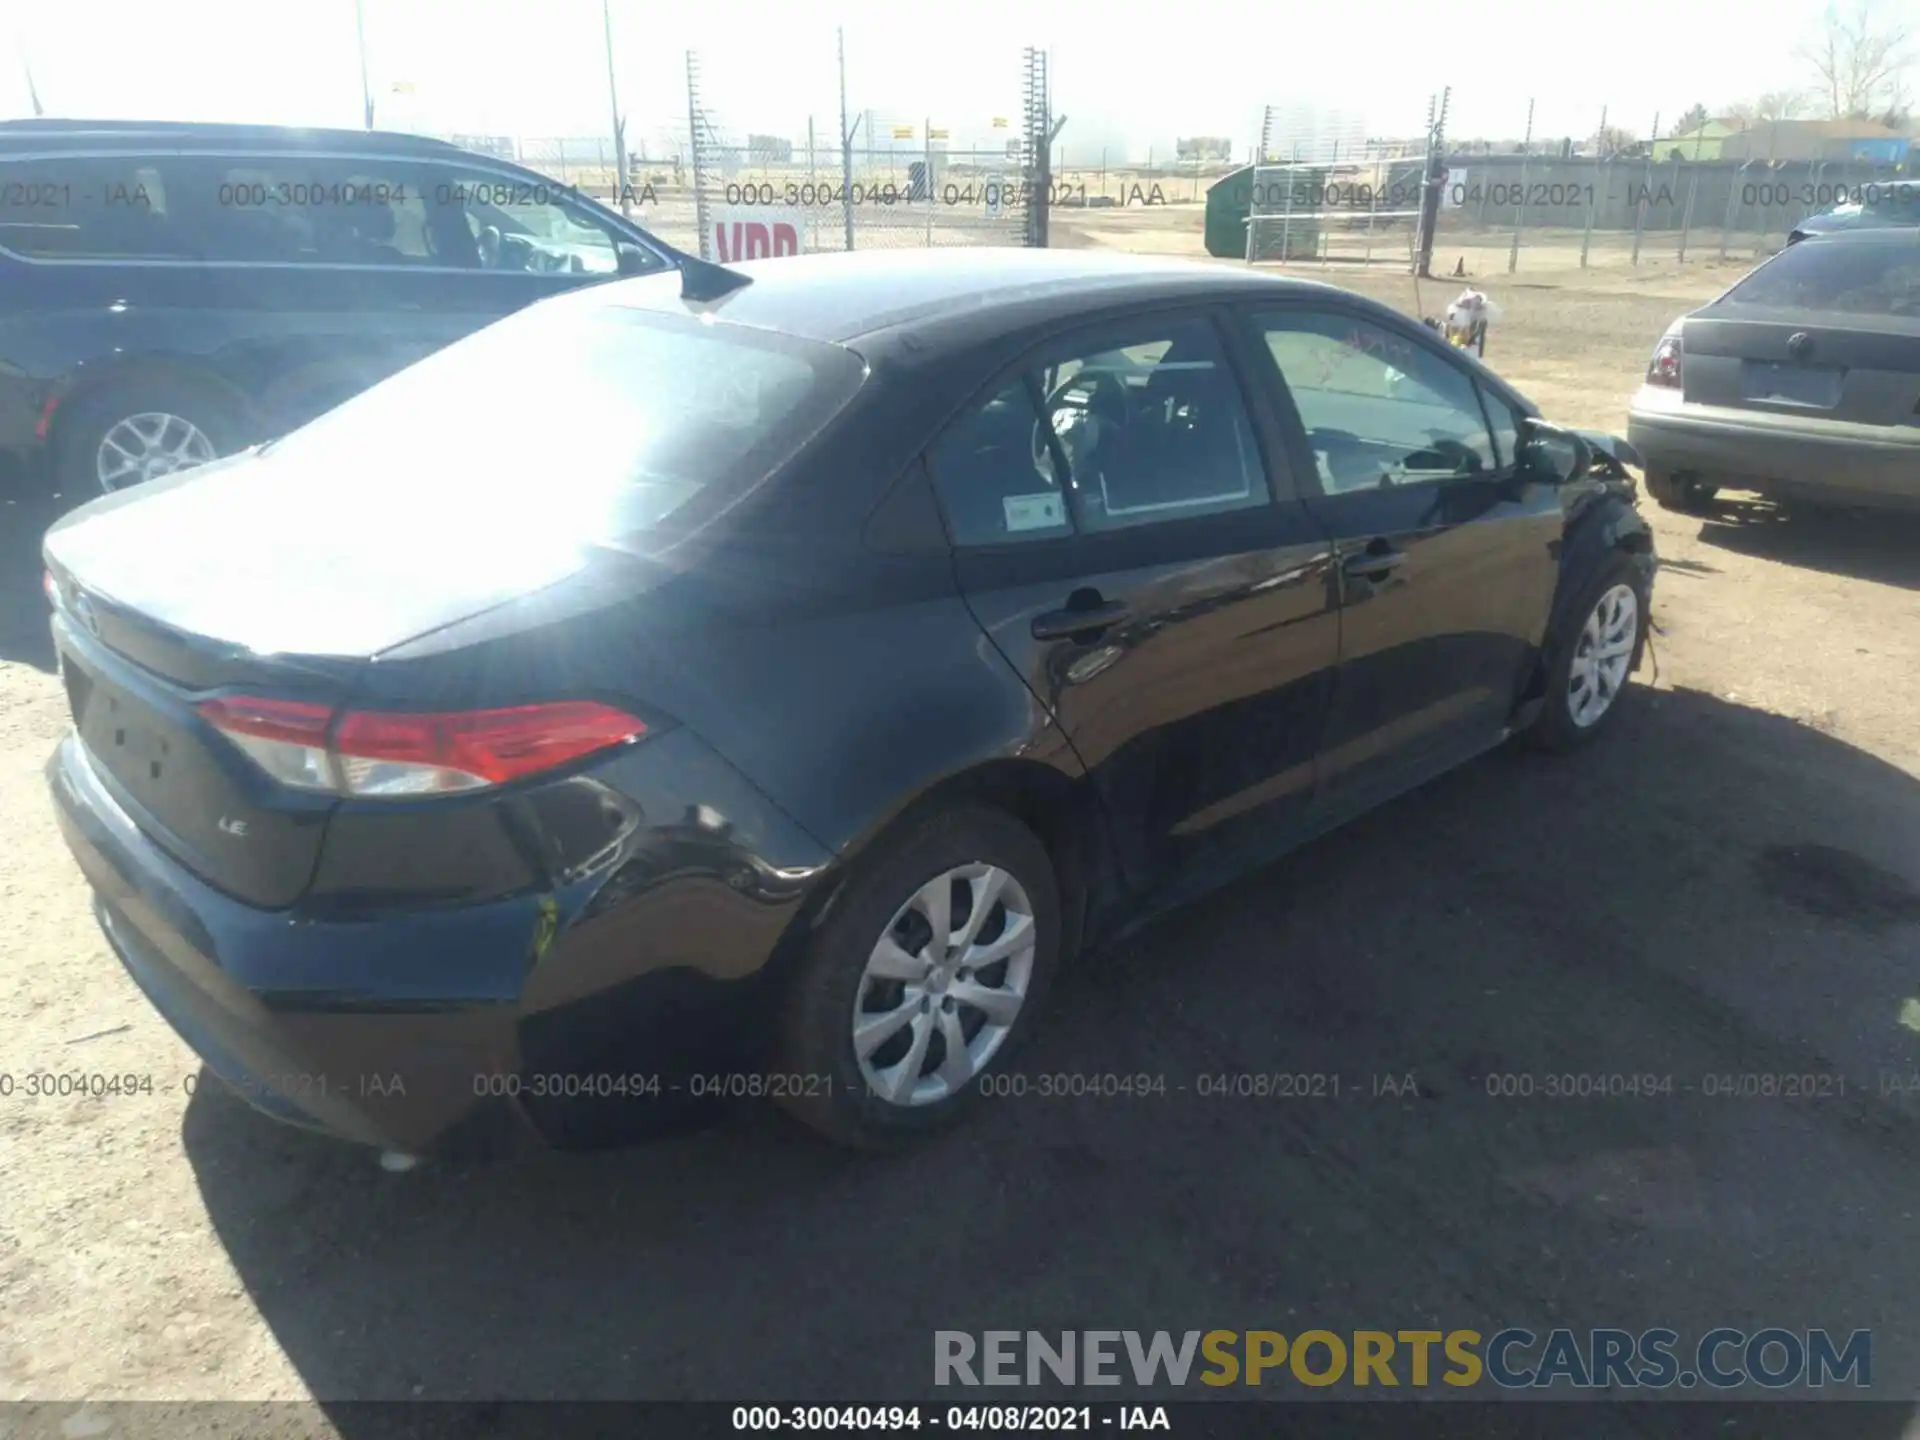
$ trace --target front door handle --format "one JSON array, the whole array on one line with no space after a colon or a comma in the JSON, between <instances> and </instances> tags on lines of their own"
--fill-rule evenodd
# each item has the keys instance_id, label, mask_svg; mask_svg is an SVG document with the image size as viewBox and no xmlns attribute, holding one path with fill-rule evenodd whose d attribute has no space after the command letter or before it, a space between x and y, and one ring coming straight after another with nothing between
<instances>
[{"instance_id":1,"label":"front door handle","mask_svg":"<svg viewBox=\"0 0 1920 1440\"><path fill-rule=\"evenodd\" d=\"M1048 641L1085 636L1093 637L1128 618L1131 612L1125 601L1106 601L1083 607L1072 607L1041 614L1032 619L1030 630L1034 640Z\"/></svg>"},{"instance_id":2,"label":"front door handle","mask_svg":"<svg viewBox=\"0 0 1920 1440\"><path fill-rule=\"evenodd\" d=\"M1342 564L1343 573L1351 578L1381 579L1405 562L1407 557L1404 551L1389 549L1376 551L1371 550L1347 555Z\"/></svg>"}]
</instances>

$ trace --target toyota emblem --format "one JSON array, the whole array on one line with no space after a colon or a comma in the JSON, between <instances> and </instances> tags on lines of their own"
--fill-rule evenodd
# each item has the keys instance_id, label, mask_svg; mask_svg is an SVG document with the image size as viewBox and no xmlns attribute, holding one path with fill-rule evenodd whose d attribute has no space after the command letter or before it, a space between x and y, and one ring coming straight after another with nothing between
<instances>
[{"instance_id":1,"label":"toyota emblem","mask_svg":"<svg viewBox=\"0 0 1920 1440\"><path fill-rule=\"evenodd\" d=\"M1793 358L1804 361L1813 354L1814 344L1811 336L1805 332L1796 332L1787 340L1787 350Z\"/></svg>"}]
</instances>

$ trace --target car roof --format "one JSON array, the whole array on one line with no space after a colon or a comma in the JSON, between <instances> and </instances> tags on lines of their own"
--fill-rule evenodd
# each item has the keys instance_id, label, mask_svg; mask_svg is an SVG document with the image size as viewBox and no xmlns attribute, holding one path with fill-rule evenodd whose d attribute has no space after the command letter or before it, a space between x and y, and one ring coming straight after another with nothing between
<instances>
[{"instance_id":1,"label":"car roof","mask_svg":"<svg viewBox=\"0 0 1920 1440\"><path fill-rule=\"evenodd\" d=\"M915 248L911 250L836 252L744 262L726 267L751 278L753 283L706 304L682 299L678 274L649 276L595 287L589 292L598 303L691 315L710 314L725 321L833 343L844 343L888 329L932 327L958 317L991 322L998 314L1012 323L1044 296L1054 311L1092 310L1113 304L1230 296L1325 292L1334 288L1317 282L1264 274L1236 264L1101 251L978 247Z\"/></svg>"},{"instance_id":2,"label":"car roof","mask_svg":"<svg viewBox=\"0 0 1920 1440\"><path fill-rule=\"evenodd\" d=\"M468 153L446 141L398 132L244 124L141 120L35 119L0 120L0 153L100 148L215 149L233 146L252 148L443 155Z\"/></svg>"},{"instance_id":3,"label":"car roof","mask_svg":"<svg viewBox=\"0 0 1920 1440\"><path fill-rule=\"evenodd\" d=\"M1920 244L1920 225L1902 224L1893 225L1835 229L1809 232L1804 240L1795 243L1802 244L1817 240L1824 246L1837 243L1860 245Z\"/></svg>"}]
</instances>

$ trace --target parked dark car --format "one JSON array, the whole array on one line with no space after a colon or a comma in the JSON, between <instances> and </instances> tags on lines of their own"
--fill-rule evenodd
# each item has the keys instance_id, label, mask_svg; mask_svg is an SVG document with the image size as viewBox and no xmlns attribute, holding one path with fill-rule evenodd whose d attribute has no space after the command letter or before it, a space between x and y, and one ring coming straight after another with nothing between
<instances>
[{"instance_id":1,"label":"parked dark car","mask_svg":"<svg viewBox=\"0 0 1920 1440\"><path fill-rule=\"evenodd\" d=\"M1630 410L1629 440L1644 459L1647 490L1665 508L1698 512L1723 488L1739 488L1810 507L1912 508L1920 504L1920 230L1881 229L1832 234L1789 247L1760 266L1713 302L1679 319L1659 342Z\"/></svg>"},{"instance_id":2,"label":"parked dark car","mask_svg":"<svg viewBox=\"0 0 1920 1440\"><path fill-rule=\"evenodd\" d=\"M433 140L394 134L230 125L24 120L0 122L0 448L50 457L59 488L82 497L144 481L284 433L414 360L528 303L597 280L670 268L672 251L610 209L540 174Z\"/></svg>"},{"instance_id":3,"label":"parked dark car","mask_svg":"<svg viewBox=\"0 0 1920 1440\"><path fill-rule=\"evenodd\" d=\"M1015 1053L1063 960L1519 733L1569 750L1606 728L1644 639L1655 557L1615 443L1553 428L1509 385L1411 319L1338 289L1196 263L1067 252L973 250L799 257L622 282L535 306L439 353L269 447L79 508L45 538L54 633L76 724L48 767L60 820L126 968L211 1068L272 1114L408 1153L525 1132L565 1137L582 1098L646 1122L713 1095L771 1095L838 1140L878 1144L946 1121Z\"/></svg>"},{"instance_id":4,"label":"parked dark car","mask_svg":"<svg viewBox=\"0 0 1920 1440\"><path fill-rule=\"evenodd\" d=\"M1837 205L1827 212L1808 216L1797 223L1788 236L1789 245L1813 236L1847 231L1890 228L1903 229L1920 228L1920 179L1897 179L1862 183L1854 187L1861 197L1857 200Z\"/></svg>"}]
</instances>

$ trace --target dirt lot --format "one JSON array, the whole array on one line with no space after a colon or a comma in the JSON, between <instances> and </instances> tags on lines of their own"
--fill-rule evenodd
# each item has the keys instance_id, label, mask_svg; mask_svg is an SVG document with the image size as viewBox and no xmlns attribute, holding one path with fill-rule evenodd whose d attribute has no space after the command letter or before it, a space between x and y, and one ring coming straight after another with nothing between
<instances>
[{"instance_id":1,"label":"dirt lot","mask_svg":"<svg viewBox=\"0 0 1920 1440\"><path fill-rule=\"evenodd\" d=\"M1920 1172L1920 999L1920 526L1879 520L1813 522L1734 497L1703 521L1653 513L1662 557L1655 658L1615 736L1568 763L1500 752L1228 890L1070 976L1028 1070L1163 1073L1169 1093L1148 1100L1010 1100L912 1158L858 1162L831 1155L759 1113L683 1140L496 1169L381 1174L365 1154L275 1127L207 1085L186 1096L199 1067L124 977L95 931L83 886L56 839L38 771L65 718L42 629L35 541L51 510L16 493L0 512L0 886L10 921L0 959L0 1076L38 1070L139 1075L151 1094L0 1102L0 1399L598 1397L879 1399L925 1397L934 1329L1480 1327L1871 1328L1876 1394L1920 1398L1920 1323L1911 1306ZM1560 419L1611 429L1662 326L1734 272L1669 266L1485 277L1504 313L1487 355ZM1198 1075L1240 1068L1344 1075L1340 1102L1199 1099ZM1671 1093L1642 1099L1499 1099L1489 1077L1632 1074L1671 1076ZM1063 241L1194 250L1195 211L1062 224ZM1727 1098L1719 1076L1832 1076L1818 1099ZM1338 277L1412 311L1406 276ZM1418 1097L1367 1098L1369 1076L1410 1074ZM1458 281L1420 297L1436 313Z\"/></svg>"}]
</instances>

